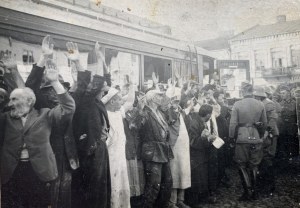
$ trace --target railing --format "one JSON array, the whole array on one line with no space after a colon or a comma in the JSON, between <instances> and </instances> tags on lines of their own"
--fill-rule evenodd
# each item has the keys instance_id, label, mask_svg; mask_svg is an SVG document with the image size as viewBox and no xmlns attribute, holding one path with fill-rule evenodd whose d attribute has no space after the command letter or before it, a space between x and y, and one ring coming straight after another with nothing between
<instances>
[{"instance_id":1,"label":"railing","mask_svg":"<svg viewBox=\"0 0 300 208\"><path fill-rule=\"evenodd\" d=\"M261 69L261 73L262 77L273 77L288 76L299 75L300 73L300 66L296 66L294 67L283 67L275 68Z\"/></svg>"}]
</instances>

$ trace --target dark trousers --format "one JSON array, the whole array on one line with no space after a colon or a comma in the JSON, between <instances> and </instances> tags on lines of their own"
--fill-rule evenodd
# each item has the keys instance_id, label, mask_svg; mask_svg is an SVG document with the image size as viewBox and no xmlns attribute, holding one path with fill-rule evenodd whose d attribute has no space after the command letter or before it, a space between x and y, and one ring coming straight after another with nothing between
<instances>
[{"instance_id":1,"label":"dark trousers","mask_svg":"<svg viewBox=\"0 0 300 208\"><path fill-rule=\"evenodd\" d=\"M160 163L148 161L144 161L145 174L145 178L146 182L144 190L144 203L143 208L154 208L167 207L171 196L173 182L169 163Z\"/></svg>"},{"instance_id":2,"label":"dark trousers","mask_svg":"<svg viewBox=\"0 0 300 208\"><path fill-rule=\"evenodd\" d=\"M235 161L239 167L253 169L251 170L257 169L259 164L260 164L263 157L263 144L253 144L241 143L237 143L235 149L235 155L234 157Z\"/></svg>"},{"instance_id":3,"label":"dark trousers","mask_svg":"<svg viewBox=\"0 0 300 208\"><path fill-rule=\"evenodd\" d=\"M72 171L69 167L69 162L65 156L64 154L60 155L56 155L57 166L58 172L58 177L54 182L52 188L51 194L52 206L51 208L71 208L71 189L72 175Z\"/></svg>"},{"instance_id":4,"label":"dark trousers","mask_svg":"<svg viewBox=\"0 0 300 208\"><path fill-rule=\"evenodd\" d=\"M110 208L111 188L111 184L109 164L109 157L107 147L104 142L99 142L97 148L93 154L85 157L80 160L81 167L74 171L73 175L72 186L72 208L84 208L82 207L91 208Z\"/></svg>"},{"instance_id":5,"label":"dark trousers","mask_svg":"<svg viewBox=\"0 0 300 208\"><path fill-rule=\"evenodd\" d=\"M266 137L264 141L263 158L259 168L260 175L259 176L259 186L263 193L265 192L267 194L274 191L275 187L275 175L274 160L276 152L277 146L277 142L278 136L276 135L272 137Z\"/></svg>"},{"instance_id":6,"label":"dark trousers","mask_svg":"<svg viewBox=\"0 0 300 208\"><path fill-rule=\"evenodd\" d=\"M45 207L46 208L50 205L51 201L50 196L51 182L44 182L39 179L33 170L30 162L19 162L17 166L11 179L7 183L2 185L1 195L1 202L2 208L41 208Z\"/></svg>"},{"instance_id":7,"label":"dark trousers","mask_svg":"<svg viewBox=\"0 0 300 208\"><path fill-rule=\"evenodd\" d=\"M286 122L282 124L280 128L280 134L278 139L277 156L278 159L287 159L291 157L294 157L299 155L299 144L298 131L298 127L296 123L288 123Z\"/></svg>"}]
</instances>

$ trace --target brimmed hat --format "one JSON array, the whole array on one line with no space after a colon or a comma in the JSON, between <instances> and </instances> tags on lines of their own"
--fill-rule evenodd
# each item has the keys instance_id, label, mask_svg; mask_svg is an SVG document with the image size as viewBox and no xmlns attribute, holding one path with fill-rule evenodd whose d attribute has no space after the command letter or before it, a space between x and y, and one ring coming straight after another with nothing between
<instances>
[{"instance_id":1,"label":"brimmed hat","mask_svg":"<svg viewBox=\"0 0 300 208\"><path fill-rule=\"evenodd\" d=\"M272 89L270 87L266 86L264 88L266 94L267 94L271 95L272 93Z\"/></svg>"},{"instance_id":2,"label":"brimmed hat","mask_svg":"<svg viewBox=\"0 0 300 208\"><path fill-rule=\"evenodd\" d=\"M158 93L158 95L162 95L165 93L158 90L151 90L146 93L146 98L147 102L152 100Z\"/></svg>"},{"instance_id":3,"label":"brimmed hat","mask_svg":"<svg viewBox=\"0 0 300 208\"><path fill-rule=\"evenodd\" d=\"M51 83L44 75L42 81L40 88L41 89L45 88L52 87ZM65 82L62 76L60 74L58 78L60 83L67 88L70 88L70 84L69 82Z\"/></svg>"},{"instance_id":4,"label":"brimmed hat","mask_svg":"<svg viewBox=\"0 0 300 208\"><path fill-rule=\"evenodd\" d=\"M253 91L253 95L255 96L262 97L267 97L267 95L266 95L264 87L260 86L255 86Z\"/></svg>"},{"instance_id":5,"label":"brimmed hat","mask_svg":"<svg viewBox=\"0 0 300 208\"><path fill-rule=\"evenodd\" d=\"M100 100L105 104L107 104L109 101L110 100L116 95L120 92L120 91L112 87L108 90L108 93Z\"/></svg>"}]
</instances>

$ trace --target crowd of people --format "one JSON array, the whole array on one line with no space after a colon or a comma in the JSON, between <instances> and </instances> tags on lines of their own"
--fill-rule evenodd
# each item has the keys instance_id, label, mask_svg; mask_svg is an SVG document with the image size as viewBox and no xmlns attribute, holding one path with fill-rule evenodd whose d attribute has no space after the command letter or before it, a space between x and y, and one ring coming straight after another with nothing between
<instances>
[{"instance_id":1,"label":"crowd of people","mask_svg":"<svg viewBox=\"0 0 300 208\"><path fill-rule=\"evenodd\" d=\"M224 90L216 83L200 87L198 83L191 80L184 82L176 72L175 78L168 80L167 88L159 83L159 79L154 72L149 86L136 88L130 80L130 74L124 78L124 83L112 83L108 66L98 43L88 55L86 70L80 60L80 54L76 43L68 42L66 55L70 62L74 82L72 86L59 75L59 68L53 60L53 46L50 36L46 36L43 40L41 48L42 54L25 82L18 73L16 65L7 54L0 62L0 126L1 170L1 206L5 208L23 207L100 208L152 207L177 208L197 207L204 203L215 203L218 199L215 191L221 186L230 187L232 179L226 170L234 164L238 169L243 189L243 193L238 200L249 201L272 195L275 190L276 168L296 158L299 153L299 148L296 103L297 86L281 85L276 88L265 86L254 86L248 82L242 83L241 90L243 98L238 100L230 99L230 94Z\"/></svg>"}]
</instances>

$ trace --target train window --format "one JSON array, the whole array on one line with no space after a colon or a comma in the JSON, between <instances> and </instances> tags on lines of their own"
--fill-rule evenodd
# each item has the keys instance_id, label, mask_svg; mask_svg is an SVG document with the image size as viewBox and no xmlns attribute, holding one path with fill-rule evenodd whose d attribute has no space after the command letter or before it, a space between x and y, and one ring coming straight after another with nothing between
<instances>
[{"instance_id":1,"label":"train window","mask_svg":"<svg viewBox=\"0 0 300 208\"><path fill-rule=\"evenodd\" d=\"M148 80L152 80L152 74L154 71L157 77L158 74L159 78L159 82L165 84L167 84L167 80L172 77L172 69L171 60L153 57L147 56L145 56L144 59L144 81L147 82Z\"/></svg>"},{"instance_id":2,"label":"train window","mask_svg":"<svg viewBox=\"0 0 300 208\"><path fill-rule=\"evenodd\" d=\"M111 74L112 84L113 85L118 85L121 87L125 84L126 84L128 77L134 85L138 86L139 84L140 61L140 55L119 51L115 49L111 49L107 48L105 50L105 61L108 68Z\"/></svg>"},{"instance_id":3,"label":"train window","mask_svg":"<svg viewBox=\"0 0 300 208\"><path fill-rule=\"evenodd\" d=\"M22 59L24 64L33 64L34 62L34 60L33 51L27 50L23 50L23 52Z\"/></svg>"},{"instance_id":4,"label":"train window","mask_svg":"<svg viewBox=\"0 0 300 208\"><path fill-rule=\"evenodd\" d=\"M198 71L197 66L195 62L191 63L193 64L191 65L190 61L175 60L174 63L174 71L176 71L184 81L190 80L199 81Z\"/></svg>"}]
</instances>

